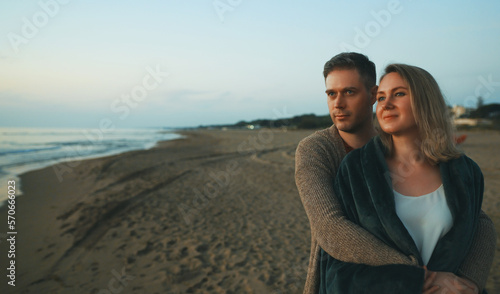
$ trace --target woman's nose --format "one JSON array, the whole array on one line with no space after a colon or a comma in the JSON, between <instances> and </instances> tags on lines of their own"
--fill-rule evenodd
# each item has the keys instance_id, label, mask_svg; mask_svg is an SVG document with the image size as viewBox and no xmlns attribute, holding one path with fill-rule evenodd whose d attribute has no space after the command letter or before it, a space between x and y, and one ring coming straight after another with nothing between
<instances>
[{"instance_id":1,"label":"woman's nose","mask_svg":"<svg viewBox=\"0 0 500 294\"><path fill-rule=\"evenodd\" d=\"M389 96L385 98L383 105L382 104L383 109L389 109L393 108L392 99L392 98L393 97Z\"/></svg>"}]
</instances>

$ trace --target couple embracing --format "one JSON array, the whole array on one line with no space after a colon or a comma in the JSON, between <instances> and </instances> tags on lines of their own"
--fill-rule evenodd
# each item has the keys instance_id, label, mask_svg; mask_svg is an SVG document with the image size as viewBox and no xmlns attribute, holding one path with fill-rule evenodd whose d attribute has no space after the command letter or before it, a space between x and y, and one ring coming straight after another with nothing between
<instances>
[{"instance_id":1,"label":"couple embracing","mask_svg":"<svg viewBox=\"0 0 500 294\"><path fill-rule=\"evenodd\" d=\"M387 65L377 87L375 65L366 56L356 53L340 53L325 64L324 73L328 106L333 123L330 128L316 132L302 140L297 147L295 179L303 205L310 221L312 242L310 260L304 293L407 293L411 294L452 293L485 293L484 288L493 259L496 243L496 233L492 222L481 209L484 186L483 176L478 165L455 146L452 124L447 114L447 107L439 86L431 74L421 68L404 64ZM377 127L373 122L372 107L376 103Z\"/></svg>"}]
</instances>

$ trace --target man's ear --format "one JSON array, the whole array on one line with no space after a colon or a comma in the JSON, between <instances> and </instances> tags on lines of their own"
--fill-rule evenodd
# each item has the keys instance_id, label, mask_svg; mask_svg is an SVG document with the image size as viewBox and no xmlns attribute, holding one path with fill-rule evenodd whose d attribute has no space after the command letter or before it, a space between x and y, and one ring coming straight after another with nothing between
<instances>
[{"instance_id":1,"label":"man's ear","mask_svg":"<svg viewBox=\"0 0 500 294\"><path fill-rule=\"evenodd\" d=\"M378 86L376 85L374 86L373 86L370 92L371 96L371 100L372 106L376 101L376 96L378 88Z\"/></svg>"}]
</instances>

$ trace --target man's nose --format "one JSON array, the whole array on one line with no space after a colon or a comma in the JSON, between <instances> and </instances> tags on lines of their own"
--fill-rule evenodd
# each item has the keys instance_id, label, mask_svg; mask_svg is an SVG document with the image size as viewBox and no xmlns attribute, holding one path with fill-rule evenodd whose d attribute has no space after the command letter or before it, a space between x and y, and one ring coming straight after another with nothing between
<instances>
[{"instance_id":1,"label":"man's nose","mask_svg":"<svg viewBox=\"0 0 500 294\"><path fill-rule=\"evenodd\" d=\"M334 104L335 108L345 108L345 97L343 95L339 94L337 98L335 99Z\"/></svg>"}]
</instances>

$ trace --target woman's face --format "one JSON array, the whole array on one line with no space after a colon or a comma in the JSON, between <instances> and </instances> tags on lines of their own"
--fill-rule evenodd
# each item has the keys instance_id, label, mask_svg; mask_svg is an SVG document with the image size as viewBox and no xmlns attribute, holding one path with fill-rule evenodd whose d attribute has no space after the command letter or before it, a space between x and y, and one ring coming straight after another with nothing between
<instances>
[{"instance_id":1,"label":"woman's face","mask_svg":"<svg viewBox=\"0 0 500 294\"><path fill-rule=\"evenodd\" d=\"M392 135L400 135L405 133L418 131L411 106L411 98L408 85L401 77L398 73L393 72L388 74L381 80L376 97L377 99L376 113L379 124L383 131Z\"/></svg>"}]
</instances>

